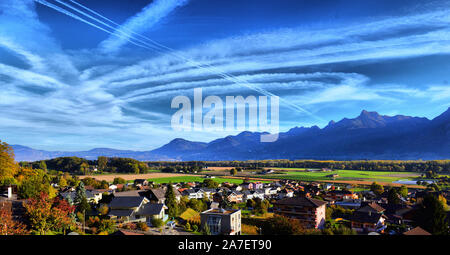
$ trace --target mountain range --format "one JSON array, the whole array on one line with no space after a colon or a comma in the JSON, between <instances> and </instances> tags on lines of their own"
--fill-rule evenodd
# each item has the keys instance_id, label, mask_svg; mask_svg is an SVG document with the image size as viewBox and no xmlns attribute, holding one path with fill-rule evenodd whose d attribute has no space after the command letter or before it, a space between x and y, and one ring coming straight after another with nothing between
<instances>
[{"instance_id":1,"label":"mountain range","mask_svg":"<svg viewBox=\"0 0 450 255\"><path fill-rule=\"evenodd\" d=\"M235 136L229 136L214 140L208 143L190 141L178 138L161 147L154 150L144 151L118 150L106 148L99 148L86 151L73 152L37 150L21 145L12 145L17 161L33 161L60 157L75 156L90 159L95 159L99 156L132 158L144 161L178 161L203 160L207 161L230 160L297 159L342 160L380 159L393 160L421 160L450 159L450 107L446 112L431 120L424 118L399 115L395 116L384 116L377 113L363 110L358 117L351 119L345 118L337 122L331 121L324 129L317 126L307 127L295 127L286 132L280 132L278 141L271 143L260 143L260 137L262 133L245 131Z\"/></svg>"}]
</instances>

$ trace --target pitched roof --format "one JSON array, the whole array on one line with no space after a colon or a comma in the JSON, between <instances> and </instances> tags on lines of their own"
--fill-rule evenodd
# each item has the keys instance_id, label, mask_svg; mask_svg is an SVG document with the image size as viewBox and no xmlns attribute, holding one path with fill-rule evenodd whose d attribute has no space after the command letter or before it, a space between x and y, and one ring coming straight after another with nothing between
<instances>
[{"instance_id":1,"label":"pitched roof","mask_svg":"<svg viewBox=\"0 0 450 255\"><path fill-rule=\"evenodd\" d=\"M145 198L143 197L129 196L131 197L114 197L111 202L109 206L113 209L126 208L135 208L140 206L142 202Z\"/></svg>"},{"instance_id":2,"label":"pitched roof","mask_svg":"<svg viewBox=\"0 0 450 255\"><path fill-rule=\"evenodd\" d=\"M363 212L371 212L380 213L385 211L385 208L381 207L381 206L374 202L368 204L367 205L360 208L356 211Z\"/></svg>"},{"instance_id":3,"label":"pitched roof","mask_svg":"<svg viewBox=\"0 0 450 255\"><path fill-rule=\"evenodd\" d=\"M303 197L294 197L290 198L285 198L275 202L274 204L285 205L301 206L306 207L314 207L316 208L321 206L327 204L327 202L311 198Z\"/></svg>"},{"instance_id":4,"label":"pitched roof","mask_svg":"<svg viewBox=\"0 0 450 255\"><path fill-rule=\"evenodd\" d=\"M423 229L419 227L415 227L417 228L414 228L410 230L403 233L403 235L430 235L432 234Z\"/></svg>"},{"instance_id":5,"label":"pitched roof","mask_svg":"<svg viewBox=\"0 0 450 255\"><path fill-rule=\"evenodd\" d=\"M153 193L153 194L158 200L163 199L165 199L165 190L161 188L153 188L155 189L150 189L150 192Z\"/></svg>"},{"instance_id":6,"label":"pitched roof","mask_svg":"<svg viewBox=\"0 0 450 255\"><path fill-rule=\"evenodd\" d=\"M363 223L370 223L374 224L378 223L381 217L386 217L381 214L375 213L370 213L360 212L356 211L351 217L350 220L353 221Z\"/></svg>"},{"instance_id":7,"label":"pitched roof","mask_svg":"<svg viewBox=\"0 0 450 255\"><path fill-rule=\"evenodd\" d=\"M127 217L131 216L134 211L135 210L129 209L122 210L118 209L119 210L110 210L110 212L108 214L109 216L113 216L122 217L129 216Z\"/></svg>"},{"instance_id":8,"label":"pitched roof","mask_svg":"<svg viewBox=\"0 0 450 255\"><path fill-rule=\"evenodd\" d=\"M164 207L164 204L148 203L147 203L138 211L137 215L141 215L145 216L152 215L156 215L160 214Z\"/></svg>"},{"instance_id":9,"label":"pitched roof","mask_svg":"<svg viewBox=\"0 0 450 255\"><path fill-rule=\"evenodd\" d=\"M163 199L165 199L165 195L167 188L155 188L153 189L149 189L150 192L154 194L154 195L158 200ZM181 196L181 193L177 190L179 189L173 188L174 193L175 197L180 196Z\"/></svg>"},{"instance_id":10,"label":"pitched roof","mask_svg":"<svg viewBox=\"0 0 450 255\"><path fill-rule=\"evenodd\" d=\"M145 195L145 191L135 190L131 190L129 191L119 192L115 192L114 195L116 197L136 197L143 196Z\"/></svg>"}]
</instances>

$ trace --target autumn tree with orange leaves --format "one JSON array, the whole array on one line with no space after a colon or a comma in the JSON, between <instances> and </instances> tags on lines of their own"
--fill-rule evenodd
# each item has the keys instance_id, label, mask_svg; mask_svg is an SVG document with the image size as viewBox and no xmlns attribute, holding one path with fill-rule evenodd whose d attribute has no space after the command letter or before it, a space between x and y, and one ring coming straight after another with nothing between
<instances>
[{"instance_id":1,"label":"autumn tree with orange leaves","mask_svg":"<svg viewBox=\"0 0 450 255\"><path fill-rule=\"evenodd\" d=\"M29 234L29 232L26 227L27 226L23 224L14 220L13 219L11 211L11 205L10 203L6 204L7 203L3 204L0 204L0 235L25 235Z\"/></svg>"},{"instance_id":2,"label":"autumn tree with orange leaves","mask_svg":"<svg viewBox=\"0 0 450 255\"><path fill-rule=\"evenodd\" d=\"M56 198L52 199L45 193L41 193L39 197L35 198L28 199L24 204L26 210L26 214L29 220L32 229L36 231L38 234L43 235L50 231L66 233L66 230L69 230L76 225L73 217L72 217L75 207L70 205L67 201Z\"/></svg>"}]
</instances>

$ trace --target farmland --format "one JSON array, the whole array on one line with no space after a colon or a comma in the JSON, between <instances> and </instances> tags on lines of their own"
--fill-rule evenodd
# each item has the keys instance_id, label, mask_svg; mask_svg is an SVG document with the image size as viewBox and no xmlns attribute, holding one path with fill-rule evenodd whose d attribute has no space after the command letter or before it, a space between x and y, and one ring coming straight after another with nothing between
<instances>
[{"instance_id":1,"label":"farmland","mask_svg":"<svg viewBox=\"0 0 450 255\"><path fill-rule=\"evenodd\" d=\"M387 182L391 182L404 179L410 179L415 178L420 176L420 174L411 172L395 172L373 171L344 170L342 170L309 172L305 170L293 169L277 169L282 170L275 174L267 175L263 177L265 178L288 179L310 181L331 180L334 178L326 176L333 175L337 175L334 180L349 180L370 181Z\"/></svg>"},{"instance_id":2,"label":"farmland","mask_svg":"<svg viewBox=\"0 0 450 255\"><path fill-rule=\"evenodd\" d=\"M274 174L264 175L264 178L299 180L306 181L317 181L341 183L353 184L368 185L375 181L385 185L400 186L400 184L392 183L399 180L414 180L414 178L420 177L420 174L412 172L398 172L376 171L341 170L327 171L307 171L306 169L298 168L275 168L276 172ZM331 177L331 175L336 175L335 177Z\"/></svg>"}]
</instances>

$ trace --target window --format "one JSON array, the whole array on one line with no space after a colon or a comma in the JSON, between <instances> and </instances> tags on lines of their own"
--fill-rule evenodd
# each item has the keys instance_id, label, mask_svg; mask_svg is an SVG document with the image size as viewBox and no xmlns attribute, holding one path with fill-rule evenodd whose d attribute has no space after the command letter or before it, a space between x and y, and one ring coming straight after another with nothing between
<instances>
[{"instance_id":1,"label":"window","mask_svg":"<svg viewBox=\"0 0 450 255\"><path fill-rule=\"evenodd\" d=\"M214 216L210 215L207 220L207 224L210 230L211 234L220 234L221 224L221 217L219 216Z\"/></svg>"}]
</instances>

